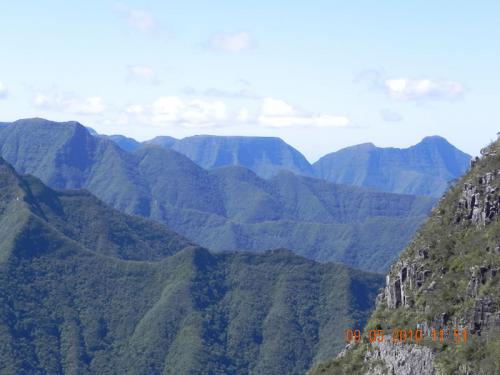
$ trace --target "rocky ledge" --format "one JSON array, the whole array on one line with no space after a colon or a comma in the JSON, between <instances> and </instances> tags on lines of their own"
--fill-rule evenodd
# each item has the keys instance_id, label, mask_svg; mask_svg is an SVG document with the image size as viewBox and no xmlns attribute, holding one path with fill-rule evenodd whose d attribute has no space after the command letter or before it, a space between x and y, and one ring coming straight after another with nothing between
<instances>
[{"instance_id":1,"label":"rocky ledge","mask_svg":"<svg viewBox=\"0 0 500 375\"><path fill-rule=\"evenodd\" d=\"M434 352L429 348L417 345L384 343L375 343L371 345L371 349L367 351L365 361L369 363L369 369L365 375L438 375L437 371L434 365Z\"/></svg>"},{"instance_id":2,"label":"rocky ledge","mask_svg":"<svg viewBox=\"0 0 500 375\"><path fill-rule=\"evenodd\" d=\"M477 225L485 225L493 221L497 217L500 212L500 195L496 187L492 184L500 175L500 171L497 171L488 173L483 176L478 177L476 183L465 183L461 197L458 204L455 220L456 223L471 223Z\"/></svg>"}]
</instances>

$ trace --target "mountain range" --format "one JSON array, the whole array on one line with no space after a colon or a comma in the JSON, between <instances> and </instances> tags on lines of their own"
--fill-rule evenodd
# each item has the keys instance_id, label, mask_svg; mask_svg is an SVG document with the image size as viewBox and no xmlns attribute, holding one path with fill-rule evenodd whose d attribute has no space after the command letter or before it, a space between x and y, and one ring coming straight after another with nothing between
<instances>
[{"instance_id":1,"label":"mountain range","mask_svg":"<svg viewBox=\"0 0 500 375\"><path fill-rule=\"evenodd\" d=\"M248 169L238 166L231 166L205 170L183 155L173 150L151 145L141 147L133 152L127 152L105 137L93 135L84 127L76 122L58 123L40 119L17 120L0 131L0 155L22 173L33 174L55 189L74 189L85 188L107 203L123 212L157 220L201 245L216 251L243 250L258 252L275 248L288 248L308 258L321 261L337 261L366 270L382 272L398 254L424 220L434 203L435 199L378 192L351 186L333 184L325 181L297 175L284 171L269 179L263 179Z\"/></svg>"},{"instance_id":2,"label":"mountain range","mask_svg":"<svg viewBox=\"0 0 500 375\"><path fill-rule=\"evenodd\" d=\"M261 177L266 178L272 177L284 170L300 175L313 176L313 171L312 167L303 155L297 150L279 138L269 137L206 136L202 135L184 138L179 140L170 139L170 143L165 141L165 137L159 137L147 142L151 144L155 144L170 148L183 154L205 169L209 169L233 165L246 167Z\"/></svg>"},{"instance_id":3,"label":"mountain range","mask_svg":"<svg viewBox=\"0 0 500 375\"><path fill-rule=\"evenodd\" d=\"M283 374L302 374L313 365L336 354L342 346L344 325L361 326L366 321L378 288L383 284L381 276L351 269L339 264L320 264L297 256L286 250L277 250L260 254L228 253L215 255L155 222L123 214L109 207L86 191L54 191L32 176L20 175L0 158L0 373L5 374ZM64 155L69 161L75 155Z\"/></svg>"},{"instance_id":4,"label":"mountain range","mask_svg":"<svg viewBox=\"0 0 500 375\"><path fill-rule=\"evenodd\" d=\"M385 192L427 196L438 198L446 191L450 183L464 174L469 166L471 157L450 144L446 139L438 136L426 137L416 145L405 149L391 148L380 148L370 143L353 146L326 155L311 165L300 152L279 138L262 137L209 136L205 135L176 139L172 137L161 136L142 143L126 137L117 135L108 137L126 151L134 151L146 145L156 145L180 152L205 169L210 169L226 166L240 166L248 168L263 178L270 178L285 170L300 175L319 178L335 183L358 186Z\"/></svg>"},{"instance_id":5,"label":"mountain range","mask_svg":"<svg viewBox=\"0 0 500 375\"><path fill-rule=\"evenodd\" d=\"M453 181L463 175L468 168L471 157L456 148L443 138L435 136L425 138L418 144L407 149L387 148L379 148L370 143L346 148L323 157L313 165L317 177L336 183L359 186L384 191L406 194L431 196L439 198L447 189Z\"/></svg>"},{"instance_id":6,"label":"mountain range","mask_svg":"<svg viewBox=\"0 0 500 375\"><path fill-rule=\"evenodd\" d=\"M440 202L428 220L386 275L386 285L377 298L377 307L365 329L365 338L358 344L351 343L339 358L316 368L311 375L354 374L370 375L387 373L411 375L415 374L432 375L487 375L500 374L500 158L500 141L491 144L482 150L482 157L474 160L472 169L455 184ZM369 332L385 332L390 340L368 340ZM408 328L415 336L417 327L422 331L420 343L410 338ZM396 341L401 337L400 342L392 342L396 329ZM401 330L408 332L400 335Z\"/></svg>"}]
</instances>

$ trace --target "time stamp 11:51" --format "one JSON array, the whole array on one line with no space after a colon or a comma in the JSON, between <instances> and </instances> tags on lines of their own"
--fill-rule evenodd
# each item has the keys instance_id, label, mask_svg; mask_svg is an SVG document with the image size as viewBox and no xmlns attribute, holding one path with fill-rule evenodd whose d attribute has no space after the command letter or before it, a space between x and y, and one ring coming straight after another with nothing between
<instances>
[{"instance_id":1,"label":"time stamp 11:51","mask_svg":"<svg viewBox=\"0 0 500 375\"><path fill-rule=\"evenodd\" d=\"M388 342L396 344L397 343L420 343L427 337L434 342L438 342L443 343L448 342L452 342L456 344L466 344L468 340L469 336L467 329L431 329L428 333L421 329L394 329L390 330L376 329L367 330L367 339L372 343L381 343ZM345 340L349 343L358 343L362 341L363 336L360 330L347 329L345 332Z\"/></svg>"}]
</instances>

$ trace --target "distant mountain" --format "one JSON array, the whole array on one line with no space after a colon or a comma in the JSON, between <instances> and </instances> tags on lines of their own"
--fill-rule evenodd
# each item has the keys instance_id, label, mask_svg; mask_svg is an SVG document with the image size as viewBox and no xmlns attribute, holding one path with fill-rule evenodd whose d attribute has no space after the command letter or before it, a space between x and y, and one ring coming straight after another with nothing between
<instances>
[{"instance_id":1,"label":"distant mountain","mask_svg":"<svg viewBox=\"0 0 500 375\"><path fill-rule=\"evenodd\" d=\"M156 145L180 152L205 169L211 169L224 166L242 166L250 169L262 178L270 178L283 171L289 171L296 174L324 179L335 183L358 186L381 191L393 193L439 197L446 191L450 182L462 176L468 168L471 157L457 149L442 137L428 137L418 144L407 149L387 148L379 148L370 143L349 147L325 156L311 166L302 154L279 138L253 137L197 136L180 139L162 136L143 143L143 145ZM135 142L133 148L123 144L123 139L115 138L116 143L125 150L132 151L140 147Z\"/></svg>"},{"instance_id":2,"label":"distant mountain","mask_svg":"<svg viewBox=\"0 0 500 375\"><path fill-rule=\"evenodd\" d=\"M283 250L263 254L212 254L153 222L122 214L108 207L85 191L53 191L33 177L19 175L0 158L0 374L139 374L149 375L172 374L302 374L317 362L336 354L342 346L344 326L359 326L365 322L382 281L381 276L354 270L338 264L318 264Z\"/></svg>"},{"instance_id":3,"label":"distant mountain","mask_svg":"<svg viewBox=\"0 0 500 375\"><path fill-rule=\"evenodd\" d=\"M99 135L97 131L94 129L88 126L85 127L90 134L94 136L95 136ZM121 137L120 135L119 137Z\"/></svg>"},{"instance_id":4,"label":"distant mountain","mask_svg":"<svg viewBox=\"0 0 500 375\"><path fill-rule=\"evenodd\" d=\"M109 139L115 143L121 148L126 151L131 152L132 152L140 148L142 145L141 143L132 138L127 137L120 135L111 135L107 136L102 136Z\"/></svg>"},{"instance_id":5,"label":"distant mountain","mask_svg":"<svg viewBox=\"0 0 500 375\"><path fill-rule=\"evenodd\" d=\"M316 176L336 183L359 186L388 192L439 197L446 191L450 182L462 176L469 166L471 157L456 148L443 138L435 136L426 138L420 143L407 149L385 148L379 148L371 144L364 144L347 148L327 155L312 165Z\"/></svg>"},{"instance_id":6,"label":"distant mountain","mask_svg":"<svg viewBox=\"0 0 500 375\"><path fill-rule=\"evenodd\" d=\"M312 167L302 154L279 138L269 137L218 136L200 135L176 140L169 137L158 137L148 142L170 148L183 154L205 169L210 169L225 166L243 166L253 171L261 177L266 178L274 176L283 170L302 175L312 176L313 172Z\"/></svg>"},{"instance_id":7,"label":"distant mountain","mask_svg":"<svg viewBox=\"0 0 500 375\"><path fill-rule=\"evenodd\" d=\"M172 137L166 136L159 136L147 141L143 142L144 144L149 145L155 145L163 147L167 149L169 149L179 140L177 139Z\"/></svg>"},{"instance_id":8,"label":"distant mountain","mask_svg":"<svg viewBox=\"0 0 500 375\"><path fill-rule=\"evenodd\" d=\"M412 374L479 375L500 374L500 142L496 142L483 149L481 159L475 160L472 169L449 190L426 223L391 268L386 277L386 286L378 298L377 308L365 330L364 337L368 337L370 330L385 332L386 340L376 341L370 344L368 340L350 346L341 357L317 368L311 375ZM421 328L421 340L417 340L416 329ZM400 330L403 343L398 343ZM411 329L414 338L409 338Z\"/></svg>"},{"instance_id":9,"label":"distant mountain","mask_svg":"<svg viewBox=\"0 0 500 375\"><path fill-rule=\"evenodd\" d=\"M364 269L382 272L398 254L424 220L434 203L433 199L368 191L360 188L343 186L284 172L266 181L243 167L227 167L206 171L178 152L155 146L142 147L134 153L125 152L108 139L91 136L84 127L76 123L56 123L41 119L19 120L0 132L0 154L20 172L34 174L52 187L60 189L85 188L112 206L124 212L157 220L202 245L217 251L247 250L259 252L275 248L289 248L308 258L321 261L333 260Z\"/></svg>"}]
</instances>

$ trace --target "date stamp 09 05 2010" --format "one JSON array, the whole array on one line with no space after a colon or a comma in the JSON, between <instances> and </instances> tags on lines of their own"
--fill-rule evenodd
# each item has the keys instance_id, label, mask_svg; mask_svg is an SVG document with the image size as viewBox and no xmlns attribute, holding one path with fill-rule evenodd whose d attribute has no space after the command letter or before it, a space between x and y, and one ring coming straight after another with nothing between
<instances>
[{"instance_id":1,"label":"date stamp 09 05 2010","mask_svg":"<svg viewBox=\"0 0 500 375\"><path fill-rule=\"evenodd\" d=\"M434 342L444 343L452 342L456 344L466 344L469 337L468 331L465 329L432 329L429 333L425 332L421 329L400 329L398 328L388 332L382 329L373 329L367 331L367 337L370 343L382 343L387 342L395 344L398 343L412 343L419 344L427 337ZM348 328L345 332L345 340L349 343L359 343L362 339L362 334L360 330L355 330Z\"/></svg>"}]
</instances>

